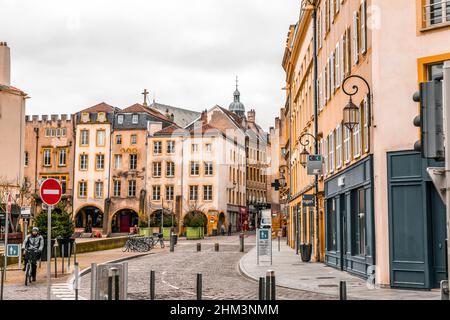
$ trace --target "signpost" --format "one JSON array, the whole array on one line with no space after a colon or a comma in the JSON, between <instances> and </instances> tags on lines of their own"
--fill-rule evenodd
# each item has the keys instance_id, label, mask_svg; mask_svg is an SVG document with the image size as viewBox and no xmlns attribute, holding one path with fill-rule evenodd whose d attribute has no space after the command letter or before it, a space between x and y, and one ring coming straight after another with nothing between
<instances>
[{"instance_id":1,"label":"signpost","mask_svg":"<svg viewBox=\"0 0 450 320\"><path fill-rule=\"evenodd\" d=\"M50 178L43 181L40 187L40 195L42 202L48 206L47 225L47 300L51 300L51 213L53 206L57 204L61 199L62 193L62 189L60 184L58 180Z\"/></svg>"},{"instance_id":2,"label":"signpost","mask_svg":"<svg viewBox=\"0 0 450 320\"><path fill-rule=\"evenodd\" d=\"M263 229L257 229L257 265L259 265L260 260L260 256L270 256L270 265L272 265L272 229L270 228L265 228Z\"/></svg>"},{"instance_id":3,"label":"signpost","mask_svg":"<svg viewBox=\"0 0 450 320\"><path fill-rule=\"evenodd\" d=\"M4 283L6 280L7 259L8 254L7 250L8 244L9 222L9 216L11 212L12 204L12 198L10 193L8 193L7 200L6 214L5 221L5 230L4 247L4 251L5 251L4 255L4 259L2 276L1 281L0 300L3 300Z\"/></svg>"},{"instance_id":4,"label":"signpost","mask_svg":"<svg viewBox=\"0 0 450 320\"><path fill-rule=\"evenodd\" d=\"M308 155L307 162L307 174L310 175L321 175L323 170L323 159L322 155Z\"/></svg>"}]
</instances>

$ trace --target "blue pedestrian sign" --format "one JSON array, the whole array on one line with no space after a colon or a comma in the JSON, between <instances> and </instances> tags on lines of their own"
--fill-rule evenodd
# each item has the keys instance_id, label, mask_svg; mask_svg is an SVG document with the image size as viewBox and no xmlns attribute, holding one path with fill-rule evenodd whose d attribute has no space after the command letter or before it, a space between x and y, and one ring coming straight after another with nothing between
<instances>
[{"instance_id":1,"label":"blue pedestrian sign","mask_svg":"<svg viewBox=\"0 0 450 320\"><path fill-rule=\"evenodd\" d=\"M7 247L7 257L15 257L19 258L20 254L20 245L18 244L8 244Z\"/></svg>"},{"instance_id":2,"label":"blue pedestrian sign","mask_svg":"<svg viewBox=\"0 0 450 320\"><path fill-rule=\"evenodd\" d=\"M270 258L270 263L272 266L272 229L270 228L265 228L261 229L257 229L257 263L259 266L260 260L260 256L269 256Z\"/></svg>"}]
</instances>

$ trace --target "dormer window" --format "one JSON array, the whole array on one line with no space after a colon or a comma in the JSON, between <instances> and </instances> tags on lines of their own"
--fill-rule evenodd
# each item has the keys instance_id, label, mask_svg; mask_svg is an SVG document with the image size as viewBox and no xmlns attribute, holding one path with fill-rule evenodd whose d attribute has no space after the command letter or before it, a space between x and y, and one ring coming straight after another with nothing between
<instances>
[{"instance_id":1,"label":"dormer window","mask_svg":"<svg viewBox=\"0 0 450 320\"><path fill-rule=\"evenodd\" d=\"M105 122L106 118L106 116L105 112L99 112L98 115L98 122Z\"/></svg>"},{"instance_id":2,"label":"dormer window","mask_svg":"<svg viewBox=\"0 0 450 320\"><path fill-rule=\"evenodd\" d=\"M89 120L89 113L85 112L83 113L82 114L82 122L86 123L89 122L90 118Z\"/></svg>"},{"instance_id":3,"label":"dormer window","mask_svg":"<svg viewBox=\"0 0 450 320\"><path fill-rule=\"evenodd\" d=\"M124 119L124 115L118 115L118 124L121 124L119 125L123 124Z\"/></svg>"},{"instance_id":4,"label":"dormer window","mask_svg":"<svg viewBox=\"0 0 450 320\"><path fill-rule=\"evenodd\" d=\"M132 124L138 124L138 120L139 118L138 114L133 114L132 117Z\"/></svg>"}]
</instances>

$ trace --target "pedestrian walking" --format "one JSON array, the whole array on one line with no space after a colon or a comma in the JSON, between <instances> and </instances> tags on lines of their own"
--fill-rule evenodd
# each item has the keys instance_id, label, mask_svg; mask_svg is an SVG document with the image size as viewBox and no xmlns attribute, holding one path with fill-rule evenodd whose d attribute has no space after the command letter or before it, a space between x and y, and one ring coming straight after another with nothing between
<instances>
[{"instance_id":1,"label":"pedestrian walking","mask_svg":"<svg viewBox=\"0 0 450 320\"><path fill-rule=\"evenodd\" d=\"M228 236L231 236L232 230L232 226L231 222L228 226Z\"/></svg>"},{"instance_id":2,"label":"pedestrian walking","mask_svg":"<svg viewBox=\"0 0 450 320\"><path fill-rule=\"evenodd\" d=\"M225 230L226 232L225 227L225 226L223 223L220 228L221 230L221 235L224 236L225 236Z\"/></svg>"}]
</instances>

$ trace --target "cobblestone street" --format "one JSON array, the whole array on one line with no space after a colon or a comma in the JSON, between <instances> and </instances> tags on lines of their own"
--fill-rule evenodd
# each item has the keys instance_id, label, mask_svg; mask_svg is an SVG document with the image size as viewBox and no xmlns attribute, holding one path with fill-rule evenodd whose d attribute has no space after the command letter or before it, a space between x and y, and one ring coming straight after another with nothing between
<instances>
[{"instance_id":1,"label":"cobblestone street","mask_svg":"<svg viewBox=\"0 0 450 320\"><path fill-rule=\"evenodd\" d=\"M196 298L196 273L203 273L203 299L257 300L258 283L240 274L238 267L239 260L245 253L239 253L238 236L230 237L221 237L211 240L207 239L202 241L202 252L196 252L196 242L180 241L173 254L167 250L162 252L135 259L129 261L129 299L140 300L149 299L149 278L150 270L156 270L156 299L172 300L181 299L191 300ZM302 291L277 287L277 299L301 300L336 299L330 296ZM80 295L89 299L90 281L90 273L82 278ZM214 242L220 242L220 252L214 252ZM246 245L246 254L253 246ZM254 243L254 239L250 240L245 239L249 242Z\"/></svg>"}]
</instances>

